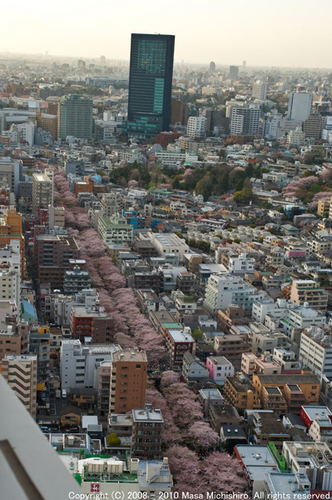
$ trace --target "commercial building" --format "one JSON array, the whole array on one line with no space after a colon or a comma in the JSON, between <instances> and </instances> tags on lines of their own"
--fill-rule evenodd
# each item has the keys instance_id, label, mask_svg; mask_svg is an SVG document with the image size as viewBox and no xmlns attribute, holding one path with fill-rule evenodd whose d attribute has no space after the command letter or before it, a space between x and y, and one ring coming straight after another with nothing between
<instances>
[{"instance_id":1,"label":"commercial building","mask_svg":"<svg viewBox=\"0 0 332 500\"><path fill-rule=\"evenodd\" d=\"M264 100L266 99L267 91L267 85L263 83L254 83L252 89L252 97L253 97L260 100Z\"/></svg>"},{"instance_id":2,"label":"commercial building","mask_svg":"<svg viewBox=\"0 0 332 500\"><path fill-rule=\"evenodd\" d=\"M288 119L293 120L306 121L310 113L313 99L313 95L311 93L301 92L291 92L289 96L288 109L287 115Z\"/></svg>"},{"instance_id":3,"label":"commercial building","mask_svg":"<svg viewBox=\"0 0 332 500\"><path fill-rule=\"evenodd\" d=\"M165 254L175 254L178 258L181 263L184 259L184 255L189 252L189 248L187 244L180 238L176 234L172 233L155 233L149 232L148 236L151 242L158 252L159 256L165 256Z\"/></svg>"},{"instance_id":4,"label":"commercial building","mask_svg":"<svg viewBox=\"0 0 332 500\"><path fill-rule=\"evenodd\" d=\"M238 78L238 73L239 67L237 66L230 66L229 71L229 79L233 81L237 80Z\"/></svg>"},{"instance_id":5,"label":"commercial building","mask_svg":"<svg viewBox=\"0 0 332 500\"><path fill-rule=\"evenodd\" d=\"M36 406L37 384L37 356L33 355L6 355L2 361L2 375L9 385L34 419L36 418Z\"/></svg>"},{"instance_id":6,"label":"commercial building","mask_svg":"<svg viewBox=\"0 0 332 500\"><path fill-rule=\"evenodd\" d=\"M321 136L323 123L323 119L320 113L310 113L307 119L304 121L303 126L303 130L305 134L305 137L312 138L316 140L316 141L320 140Z\"/></svg>"},{"instance_id":7,"label":"commercial building","mask_svg":"<svg viewBox=\"0 0 332 500\"><path fill-rule=\"evenodd\" d=\"M91 140L92 138L93 112L93 102L91 99L77 95L68 95L61 98L58 108L58 139L65 140L68 136L72 136L76 138Z\"/></svg>"},{"instance_id":8,"label":"commercial building","mask_svg":"<svg viewBox=\"0 0 332 500\"><path fill-rule=\"evenodd\" d=\"M134 348L114 352L112 359L112 365L110 375L110 388L109 413L121 414L126 413L135 409L145 408L145 398L147 371L147 357L145 352Z\"/></svg>"},{"instance_id":9,"label":"commercial building","mask_svg":"<svg viewBox=\"0 0 332 500\"><path fill-rule=\"evenodd\" d=\"M174 46L175 37L171 35L147 34L132 34L131 45L128 108L128 121L123 123L122 131L130 136L143 137L155 136L164 131L168 131L171 120L171 97L173 66Z\"/></svg>"},{"instance_id":10,"label":"commercial building","mask_svg":"<svg viewBox=\"0 0 332 500\"><path fill-rule=\"evenodd\" d=\"M244 104L240 105L231 105L230 124L230 135L237 135L241 134L253 136L259 133L260 120L261 114L260 106L253 104L248 105Z\"/></svg>"},{"instance_id":11,"label":"commercial building","mask_svg":"<svg viewBox=\"0 0 332 500\"><path fill-rule=\"evenodd\" d=\"M53 141L57 141L57 116L52 114L37 113L36 117L37 123L37 127L40 128L46 132L50 133Z\"/></svg>"},{"instance_id":12,"label":"commercial building","mask_svg":"<svg viewBox=\"0 0 332 500\"><path fill-rule=\"evenodd\" d=\"M83 341L85 337L91 337L93 343L100 344L110 342L113 340L114 332L114 323L112 317L105 312L105 308L99 305L96 300L96 304L92 306L73 304L71 308L70 323L70 328L73 338L78 338Z\"/></svg>"}]
</instances>

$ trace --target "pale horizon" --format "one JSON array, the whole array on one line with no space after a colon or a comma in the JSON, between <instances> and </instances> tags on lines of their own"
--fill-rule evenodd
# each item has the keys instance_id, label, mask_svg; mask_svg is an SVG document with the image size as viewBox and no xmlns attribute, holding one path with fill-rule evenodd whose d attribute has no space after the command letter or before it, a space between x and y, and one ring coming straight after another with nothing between
<instances>
[{"instance_id":1,"label":"pale horizon","mask_svg":"<svg viewBox=\"0 0 332 500\"><path fill-rule=\"evenodd\" d=\"M261 0L239 0L235 3L211 0L207 7L197 0L177 4L175 8L168 8L164 3L147 0L140 3L129 0L112 5L97 0L92 4L86 0L66 2L59 0L55 6L36 0L31 4L18 0L13 7L7 4L2 7L2 18L11 21L3 23L0 35L0 53L12 53L32 55L49 53L49 57L62 57L96 59L102 55L111 60L129 62L131 33L158 33L175 35L175 50L174 59L176 63L208 65L211 60L220 66L236 65L240 67L245 60L248 67L270 67L312 69L332 69L330 51L332 33L321 22L322 15L328 18L332 9L330 0L321 0L315 10L310 0L281 0L274 4Z\"/></svg>"}]
</instances>

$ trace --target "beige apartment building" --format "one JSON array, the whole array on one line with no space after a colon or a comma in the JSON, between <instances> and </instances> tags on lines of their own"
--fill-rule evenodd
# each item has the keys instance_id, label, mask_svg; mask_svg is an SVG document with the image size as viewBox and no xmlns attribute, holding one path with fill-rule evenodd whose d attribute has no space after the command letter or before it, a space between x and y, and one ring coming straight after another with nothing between
<instances>
[{"instance_id":1,"label":"beige apartment building","mask_svg":"<svg viewBox=\"0 0 332 500\"><path fill-rule=\"evenodd\" d=\"M302 305L306 303L314 309L323 311L327 311L328 295L326 292L316 281L312 280L293 280L291 287L291 293L290 298L293 303L297 305Z\"/></svg>"},{"instance_id":2,"label":"beige apartment building","mask_svg":"<svg viewBox=\"0 0 332 500\"><path fill-rule=\"evenodd\" d=\"M2 361L2 374L9 385L34 419L36 418L36 405L37 383L37 355L6 355Z\"/></svg>"}]
</instances>

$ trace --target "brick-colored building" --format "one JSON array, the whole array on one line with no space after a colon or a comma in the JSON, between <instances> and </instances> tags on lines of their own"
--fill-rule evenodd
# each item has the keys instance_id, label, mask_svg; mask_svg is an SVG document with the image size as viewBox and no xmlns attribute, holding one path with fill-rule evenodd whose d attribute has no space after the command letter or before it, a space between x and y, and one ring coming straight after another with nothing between
<instances>
[{"instance_id":1,"label":"brick-colored building","mask_svg":"<svg viewBox=\"0 0 332 500\"><path fill-rule=\"evenodd\" d=\"M145 397L147 373L147 357L145 351L132 348L116 352L113 354L111 371L110 376L110 395L109 414L122 414L135 409L145 408Z\"/></svg>"}]
</instances>

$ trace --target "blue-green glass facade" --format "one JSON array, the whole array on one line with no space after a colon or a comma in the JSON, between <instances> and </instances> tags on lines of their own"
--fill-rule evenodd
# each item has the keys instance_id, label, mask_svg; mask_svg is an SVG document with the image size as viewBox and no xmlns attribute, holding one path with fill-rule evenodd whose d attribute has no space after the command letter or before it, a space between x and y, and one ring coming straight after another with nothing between
<instances>
[{"instance_id":1,"label":"blue-green glass facade","mask_svg":"<svg viewBox=\"0 0 332 500\"><path fill-rule=\"evenodd\" d=\"M123 124L123 132L140 137L156 135L160 132L169 130L171 114L171 99L174 47L175 36L171 35L132 34L131 45L128 109L128 121Z\"/></svg>"}]
</instances>

